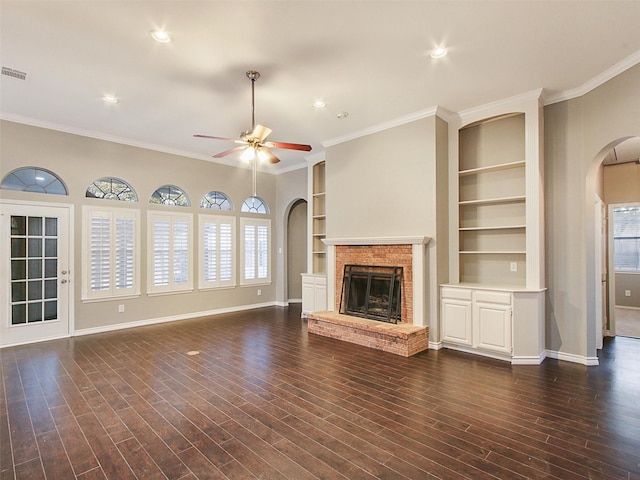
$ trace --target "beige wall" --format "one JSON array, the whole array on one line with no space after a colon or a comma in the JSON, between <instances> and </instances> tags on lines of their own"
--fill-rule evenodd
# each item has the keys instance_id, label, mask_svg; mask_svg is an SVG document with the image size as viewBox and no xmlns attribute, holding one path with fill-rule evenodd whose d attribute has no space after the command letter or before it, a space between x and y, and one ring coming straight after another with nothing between
<instances>
[{"instance_id":1,"label":"beige wall","mask_svg":"<svg viewBox=\"0 0 640 480\"><path fill-rule=\"evenodd\" d=\"M581 97L545 107L545 160L546 182L545 190L547 241L547 330L546 345L547 349L582 357L594 358L596 354L595 323L595 292L599 281L594 275L595 259L595 216L594 201L597 188L597 173L604 155L616 141L640 134L640 66L637 65Z\"/></svg>"},{"instance_id":2,"label":"beige wall","mask_svg":"<svg viewBox=\"0 0 640 480\"><path fill-rule=\"evenodd\" d=\"M438 117L433 116L336 145L326 149L326 190L327 238L426 236L436 239L427 245L428 276L425 299L425 310L428 314L427 322L430 326L430 341L439 341L438 300L438 284L448 280L448 154L447 150L448 138L447 123Z\"/></svg>"},{"instance_id":3,"label":"beige wall","mask_svg":"<svg viewBox=\"0 0 640 480\"><path fill-rule=\"evenodd\" d=\"M67 197L0 190L0 196L4 198L44 202L70 203L74 205L74 264L75 328L79 330L129 322L163 318L271 302L276 300L276 285L281 279L276 270L282 216L277 216L275 177L270 174L258 174L258 194L270 206L272 225L272 285L256 287L237 287L230 290L198 291L194 280L195 290L191 293L148 297L146 293L146 211L170 208L194 214L194 252L197 252L197 213L218 211L204 211L199 207L200 197L212 190L220 190L230 197L234 206L233 215L238 218L236 226L239 240L240 208L244 199L252 194L251 171L218 164L30 126L4 121L0 124L0 179L15 168L26 166L39 166L54 172L66 183L69 193ZM122 206L121 202L85 198L86 187L96 179L107 176L118 177L128 182L137 192L140 201L135 207L141 210L141 243L143 247L141 269L142 292L141 298L87 303L81 301L82 231L82 205L99 205ZM150 206L148 200L155 189L166 184L174 184L184 189L190 197L192 206L188 208ZM118 313L118 304L125 304L125 313ZM198 262L194 261L195 276ZM259 287L263 295L256 295ZM240 256L237 250L237 268Z\"/></svg>"}]
</instances>

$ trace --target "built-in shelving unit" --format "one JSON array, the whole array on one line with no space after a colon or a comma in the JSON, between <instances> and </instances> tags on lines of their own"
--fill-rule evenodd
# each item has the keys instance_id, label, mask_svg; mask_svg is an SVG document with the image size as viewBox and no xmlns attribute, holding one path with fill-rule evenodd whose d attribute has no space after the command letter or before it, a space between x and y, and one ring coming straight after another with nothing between
<instances>
[{"instance_id":1,"label":"built-in shelving unit","mask_svg":"<svg viewBox=\"0 0 640 480\"><path fill-rule=\"evenodd\" d=\"M322 241L326 236L326 220L325 199L326 195L325 188L325 161L313 165L312 170L312 185L313 190L312 197L313 201L312 208L312 273L326 273L326 247Z\"/></svg>"},{"instance_id":2,"label":"built-in shelving unit","mask_svg":"<svg viewBox=\"0 0 640 480\"><path fill-rule=\"evenodd\" d=\"M459 130L459 168L458 172L459 214L459 250L460 282L477 284L506 283L516 286L524 286L526 282L526 239L525 124L524 113L501 116L467 126Z\"/></svg>"},{"instance_id":3,"label":"built-in shelving unit","mask_svg":"<svg viewBox=\"0 0 640 480\"><path fill-rule=\"evenodd\" d=\"M322 160L312 164L308 168L308 197L311 203L308 220L308 233L309 237L307 273L302 273L302 316L306 317L308 313L326 310L327 306L327 288L326 284L327 256L326 246L323 241L326 237L326 203L325 180L325 162Z\"/></svg>"},{"instance_id":4,"label":"built-in shelving unit","mask_svg":"<svg viewBox=\"0 0 640 480\"><path fill-rule=\"evenodd\" d=\"M441 339L444 346L509 360L514 363L537 364L544 360L544 240L542 208L543 183L542 154L542 109L539 90L513 99L464 112L449 124L450 182L450 237L454 252L450 264L450 283L441 285Z\"/></svg>"}]
</instances>

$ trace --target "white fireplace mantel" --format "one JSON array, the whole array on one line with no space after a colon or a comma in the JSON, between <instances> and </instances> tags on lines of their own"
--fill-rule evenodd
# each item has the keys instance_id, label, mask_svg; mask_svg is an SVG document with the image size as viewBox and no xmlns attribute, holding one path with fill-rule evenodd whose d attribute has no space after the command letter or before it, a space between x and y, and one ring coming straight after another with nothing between
<instances>
[{"instance_id":1,"label":"white fireplace mantel","mask_svg":"<svg viewBox=\"0 0 640 480\"><path fill-rule=\"evenodd\" d=\"M432 237L420 236L409 236L407 237L367 237L345 238L326 238L321 241L328 246L343 245L400 245L404 244L419 245L427 245Z\"/></svg>"},{"instance_id":2,"label":"white fireplace mantel","mask_svg":"<svg viewBox=\"0 0 640 480\"><path fill-rule=\"evenodd\" d=\"M368 237L346 238L326 238L322 240L327 247L327 304L328 310L335 311L336 279L336 246L399 245L412 245L412 264L413 304L413 325L425 327L430 325L427 317L426 290L427 273L426 268L426 246L432 238L425 236L408 236L406 237Z\"/></svg>"}]
</instances>

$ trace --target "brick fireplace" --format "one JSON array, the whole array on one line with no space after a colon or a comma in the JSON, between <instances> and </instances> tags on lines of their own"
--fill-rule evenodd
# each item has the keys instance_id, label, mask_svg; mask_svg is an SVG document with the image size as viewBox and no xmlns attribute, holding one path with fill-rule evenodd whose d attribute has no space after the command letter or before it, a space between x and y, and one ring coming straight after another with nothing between
<instances>
[{"instance_id":1,"label":"brick fireplace","mask_svg":"<svg viewBox=\"0 0 640 480\"><path fill-rule=\"evenodd\" d=\"M428 320L426 316L425 297L427 273L426 268L426 244L430 241L430 237L397 237L373 238L360 238L324 239L327 249L327 287L328 311L308 314L309 332L371 347L405 356L409 356L428 348ZM339 310L344 268L346 264L399 267L403 268L401 303L401 317L397 325L339 314Z\"/></svg>"}]
</instances>

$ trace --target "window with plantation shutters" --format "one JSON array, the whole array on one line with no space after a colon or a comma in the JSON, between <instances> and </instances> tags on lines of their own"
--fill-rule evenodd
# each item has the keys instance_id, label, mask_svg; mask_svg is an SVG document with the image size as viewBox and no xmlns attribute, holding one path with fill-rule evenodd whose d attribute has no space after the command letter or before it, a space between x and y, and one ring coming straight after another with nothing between
<instances>
[{"instance_id":1,"label":"window with plantation shutters","mask_svg":"<svg viewBox=\"0 0 640 480\"><path fill-rule=\"evenodd\" d=\"M241 223L242 236L241 243L243 250L241 262L241 267L242 275L241 284L245 285L252 284L262 284L271 282L270 253L270 220L258 220L242 218Z\"/></svg>"},{"instance_id":2,"label":"window with plantation shutters","mask_svg":"<svg viewBox=\"0 0 640 480\"><path fill-rule=\"evenodd\" d=\"M235 217L204 215L199 215L199 252L200 272L199 289L226 287L235 286L235 274L234 270L235 254L233 247L235 243Z\"/></svg>"},{"instance_id":3,"label":"window with plantation shutters","mask_svg":"<svg viewBox=\"0 0 640 480\"><path fill-rule=\"evenodd\" d=\"M149 212L148 219L148 292L154 294L188 291L192 289L192 214L171 214L155 212Z\"/></svg>"},{"instance_id":4,"label":"window with plantation shutters","mask_svg":"<svg viewBox=\"0 0 640 480\"><path fill-rule=\"evenodd\" d=\"M616 272L636 273L640 273L640 206L627 206L623 207L614 207L613 213L614 268Z\"/></svg>"},{"instance_id":5,"label":"window with plantation shutters","mask_svg":"<svg viewBox=\"0 0 640 480\"><path fill-rule=\"evenodd\" d=\"M87 206L83 207L83 233L84 245L82 273L83 277L82 300L94 300L107 298L139 295L140 291L139 278L139 211L135 210L112 208L98 208Z\"/></svg>"}]
</instances>

